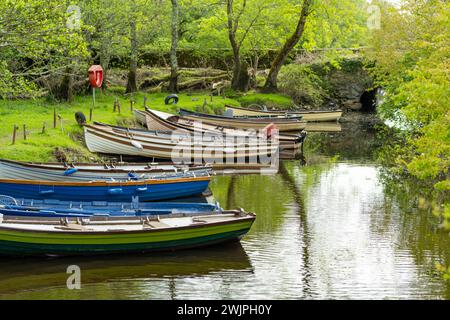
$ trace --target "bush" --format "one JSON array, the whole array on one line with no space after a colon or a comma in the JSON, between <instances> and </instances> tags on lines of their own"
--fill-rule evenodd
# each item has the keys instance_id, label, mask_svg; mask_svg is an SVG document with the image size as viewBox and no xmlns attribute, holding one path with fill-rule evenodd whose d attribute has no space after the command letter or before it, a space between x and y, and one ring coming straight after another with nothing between
<instances>
[{"instance_id":1,"label":"bush","mask_svg":"<svg viewBox=\"0 0 450 320\"><path fill-rule=\"evenodd\" d=\"M294 64L290 64L282 68L278 80L278 88L284 93L292 97L295 103L302 106L320 107L330 97L325 89L325 82L307 66Z\"/></svg>"}]
</instances>

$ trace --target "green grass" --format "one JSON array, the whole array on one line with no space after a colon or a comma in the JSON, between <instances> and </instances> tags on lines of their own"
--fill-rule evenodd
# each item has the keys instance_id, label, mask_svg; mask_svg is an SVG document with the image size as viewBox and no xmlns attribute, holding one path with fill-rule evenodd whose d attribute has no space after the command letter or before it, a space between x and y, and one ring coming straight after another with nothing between
<instances>
[{"instance_id":1,"label":"green grass","mask_svg":"<svg viewBox=\"0 0 450 320\"><path fill-rule=\"evenodd\" d=\"M265 105L269 108L287 109L292 108L293 102L291 97L285 95L279 94L273 94L251 93L246 94L240 97L236 98L241 104L243 107L248 106L252 104Z\"/></svg>"},{"instance_id":2,"label":"green grass","mask_svg":"<svg viewBox=\"0 0 450 320\"><path fill-rule=\"evenodd\" d=\"M92 96L77 96L72 103L61 103L49 102L44 99L30 100L0 100L0 158L27 161L56 161L55 151L57 147L65 153L69 161L95 161L99 158L87 150L84 143L82 128L77 124L74 116L75 112L82 111L88 119L92 100ZM210 112L223 109L224 103L239 105L236 100L219 97L213 97L212 103L208 94L198 93L190 95L184 94L179 94L180 99L178 105L164 105L165 92L164 93L147 94L147 105L152 108L175 113L179 107L194 110L200 110L206 98L208 104L205 111ZM126 124L130 126L137 126L130 110L130 98L123 95L117 95L121 106L121 114L113 113L114 102L116 95L110 92L104 94L96 93L96 104L93 114L93 121L99 121L111 124ZM144 93L136 93L133 98L135 101L134 108L143 109ZM53 128L53 108L63 118L63 130L61 129L59 120L57 120L57 129ZM14 125L19 126L15 145L12 144L12 136ZM23 124L27 126L27 141L23 137ZM42 134L43 122L46 122L46 132Z\"/></svg>"}]
</instances>

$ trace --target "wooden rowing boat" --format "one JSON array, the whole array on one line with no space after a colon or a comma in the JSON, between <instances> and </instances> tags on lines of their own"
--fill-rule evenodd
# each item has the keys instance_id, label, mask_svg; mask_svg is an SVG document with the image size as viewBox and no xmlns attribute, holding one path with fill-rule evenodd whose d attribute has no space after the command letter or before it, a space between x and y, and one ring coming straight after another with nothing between
<instances>
[{"instance_id":1,"label":"wooden rowing boat","mask_svg":"<svg viewBox=\"0 0 450 320\"><path fill-rule=\"evenodd\" d=\"M273 143L269 140L258 139L256 138L249 141L236 141L231 137L224 137L223 135L215 134L202 135L198 136L185 133L176 133L156 131L149 131L108 126L96 124L96 125L84 125L86 145L91 152L96 152L108 154L117 154L148 157L164 159L170 159L175 162L200 163L223 163L223 159L248 159L248 162L257 163L264 157L269 157L277 154L279 146L278 142Z\"/></svg>"},{"instance_id":2,"label":"wooden rowing boat","mask_svg":"<svg viewBox=\"0 0 450 320\"><path fill-rule=\"evenodd\" d=\"M267 117L244 117L240 118L221 116L199 113L183 109L180 109L180 115L187 119L198 121L219 126L228 126L243 129L263 129L271 124L275 124L277 128L280 132L289 131L302 131L306 126L307 121L303 121L296 117L291 118Z\"/></svg>"},{"instance_id":3,"label":"wooden rowing boat","mask_svg":"<svg viewBox=\"0 0 450 320\"><path fill-rule=\"evenodd\" d=\"M307 110L297 111L261 110L246 108L231 106L226 104L226 110L230 110L234 116L298 116L302 116L304 121L338 121L342 115L342 110L328 111L317 110L311 111Z\"/></svg>"},{"instance_id":4,"label":"wooden rowing boat","mask_svg":"<svg viewBox=\"0 0 450 320\"><path fill-rule=\"evenodd\" d=\"M241 137L256 136L263 138L267 135L267 133L221 126L213 125L206 123L201 123L178 116L167 113L146 108L146 111L134 110L135 115L137 120L140 122L145 119L144 125L151 130L170 130L185 131L190 133L199 132L214 132L231 136ZM299 150L306 136L306 132L302 132L298 135L282 133L284 134L278 134L278 139L281 151L288 150Z\"/></svg>"},{"instance_id":5,"label":"wooden rowing boat","mask_svg":"<svg viewBox=\"0 0 450 320\"><path fill-rule=\"evenodd\" d=\"M243 137L252 136L256 136L264 138L267 133L254 131L250 130L219 126L191 120L178 116L167 113L146 108L145 112L137 110L134 110L137 120L140 121L145 117L146 121L144 125L153 130L160 129L167 130L186 131L191 133L200 132L214 132L231 136ZM298 154L302 152L302 146L307 133L304 131L296 135L283 133L276 136L280 147L279 157L282 159L292 159L296 158Z\"/></svg>"},{"instance_id":6,"label":"wooden rowing boat","mask_svg":"<svg viewBox=\"0 0 450 320\"><path fill-rule=\"evenodd\" d=\"M10 179L29 180L66 181L81 181L112 180L121 181L149 179L153 178L157 179L179 177L189 177L207 175L209 170L211 170L211 166L207 165L194 165L166 163L120 164L113 163L101 165L97 164L75 163L31 163L6 160L0 159L0 178Z\"/></svg>"},{"instance_id":7,"label":"wooden rowing boat","mask_svg":"<svg viewBox=\"0 0 450 320\"><path fill-rule=\"evenodd\" d=\"M84 219L80 221L65 219L58 221L46 218L12 219L3 217L0 224L0 254L16 256L31 255L92 255L122 253L126 254L200 247L220 243L239 240L249 231L255 219L255 215L238 209L217 214L204 214L183 216L179 214L151 217L122 218L103 221Z\"/></svg>"},{"instance_id":8,"label":"wooden rowing boat","mask_svg":"<svg viewBox=\"0 0 450 320\"><path fill-rule=\"evenodd\" d=\"M0 179L0 194L6 195L19 198L36 199L54 199L70 201L116 201L120 202L129 201L136 197L143 201L151 201L191 196L203 193L207 188L210 181L209 173L204 175L196 177L178 177L159 179L147 179L135 181L54 181L31 180Z\"/></svg>"}]
</instances>

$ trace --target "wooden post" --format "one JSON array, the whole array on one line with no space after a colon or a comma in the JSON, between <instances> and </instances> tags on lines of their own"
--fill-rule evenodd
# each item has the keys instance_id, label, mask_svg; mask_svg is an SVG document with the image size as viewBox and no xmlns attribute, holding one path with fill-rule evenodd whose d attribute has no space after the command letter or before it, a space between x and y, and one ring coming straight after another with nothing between
<instances>
[{"instance_id":1,"label":"wooden post","mask_svg":"<svg viewBox=\"0 0 450 320\"><path fill-rule=\"evenodd\" d=\"M18 127L17 125L14 125L13 133L12 142L13 146L15 144L17 131Z\"/></svg>"},{"instance_id":2,"label":"wooden post","mask_svg":"<svg viewBox=\"0 0 450 320\"><path fill-rule=\"evenodd\" d=\"M147 97L148 96L144 95L144 108L147 107L147 103L146 105L147 101Z\"/></svg>"},{"instance_id":3,"label":"wooden post","mask_svg":"<svg viewBox=\"0 0 450 320\"><path fill-rule=\"evenodd\" d=\"M23 124L23 135L25 141L27 139L26 128L26 124Z\"/></svg>"},{"instance_id":4,"label":"wooden post","mask_svg":"<svg viewBox=\"0 0 450 320\"><path fill-rule=\"evenodd\" d=\"M117 105L117 99L119 98L116 97L114 102L113 113L117 112L116 111Z\"/></svg>"},{"instance_id":5,"label":"wooden post","mask_svg":"<svg viewBox=\"0 0 450 320\"><path fill-rule=\"evenodd\" d=\"M56 113L56 107L54 107L53 120L53 128L56 128L56 118L57 120Z\"/></svg>"},{"instance_id":6,"label":"wooden post","mask_svg":"<svg viewBox=\"0 0 450 320\"><path fill-rule=\"evenodd\" d=\"M118 99L117 103L118 113L120 114L121 113L121 109L120 102Z\"/></svg>"},{"instance_id":7,"label":"wooden post","mask_svg":"<svg viewBox=\"0 0 450 320\"><path fill-rule=\"evenodd\" d=\"M202 107L202 111L205 112L206 112L207 99L205 98L204 97L204 102Z\"/></svg>"},{"instance_id":8,"label":"wooden post","mask_svg":"<svg viewBox=\"0 0 450 320\"><path fill-rule=\"evenodd\" d=\"M213 93L211 90L210 97L210 101L213 102Z\"/></svg>"},{"instance_id":9,"label":"wooden post","mask_svg":"<svg viewBox=\"0 0 450 320\"><path fill-rule=\"evenodd\" d=\"M92 106L90 110L90 121L92 121L93 111L93 110L95 107L95 89L96 88L92 87L92 93L93 101Z\"/></svg>"},{"instance_id":10,"label":"wooden post","mask_svg":"<svg viewBox=\"0 0 450 320\"><path fill-rule=\"evenodd\" d=\"M60 123L61 131L64 132L63 124L63 120L62 116L58 114L58 118L60 121Z\"/></svg>"},{"instance_id":11,"label":"wooden post","mask_svg":"<svg viewBox=\"0 0 450 320\"><path fill-rule=\"evenodd\" d=\"M134 100L130 99L130 111L133 112L133 101Z\"/></svg>"},{"instance_id":12,"label":"wooden post","mask_svg":"<svg viewBox=\"0 0 450 320\"><path fill-rule=\"evenodd\" d=\"M44 134L46 130L46 122L43 122L42 132L40 133Z\"/></svg>"}]
</instances>

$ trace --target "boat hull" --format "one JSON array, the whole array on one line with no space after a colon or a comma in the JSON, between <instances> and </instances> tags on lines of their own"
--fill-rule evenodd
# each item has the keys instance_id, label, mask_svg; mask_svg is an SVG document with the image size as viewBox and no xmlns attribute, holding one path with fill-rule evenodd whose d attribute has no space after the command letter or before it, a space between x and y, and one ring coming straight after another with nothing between
<instances>
[{"instance_id":1,"label":"boat hull","mask_svg":"<svg viewBox=\"0 0 450 320\"><path fill-rule=\"evenodd\" d=\"M162 200L193 196L203 193L207 188L211 177L200 177L198 178L172 179L164 180L151 180L138 183L132 182L126 182L122 183L103 181L105 182L97 182L75 183L40 181L0 179L0 194L10 196L17 198L32 199L55 199L67 201L98 201L121 202L132 201L133 197L139 197L139 201L151 201Z\"/></svg>"},{"instance_id":2,"label":"boat hull","mask_svg":"<svg viewBox=\"0 0 450 320\"><path fill-rule=\"evenodd\" d=\"M6 224L0 225L0 254L12 256L35 255L90 255L128 253L139 253L170 250L175 250L206 246L225 242L238 240L248 232L254 222L254 216L224 222L202 225L195 225L187 227L152 230L153 229L128 232L119 231L107 232L60 231L56 232L17 229Z\"/></svg>"}]
</instances>

